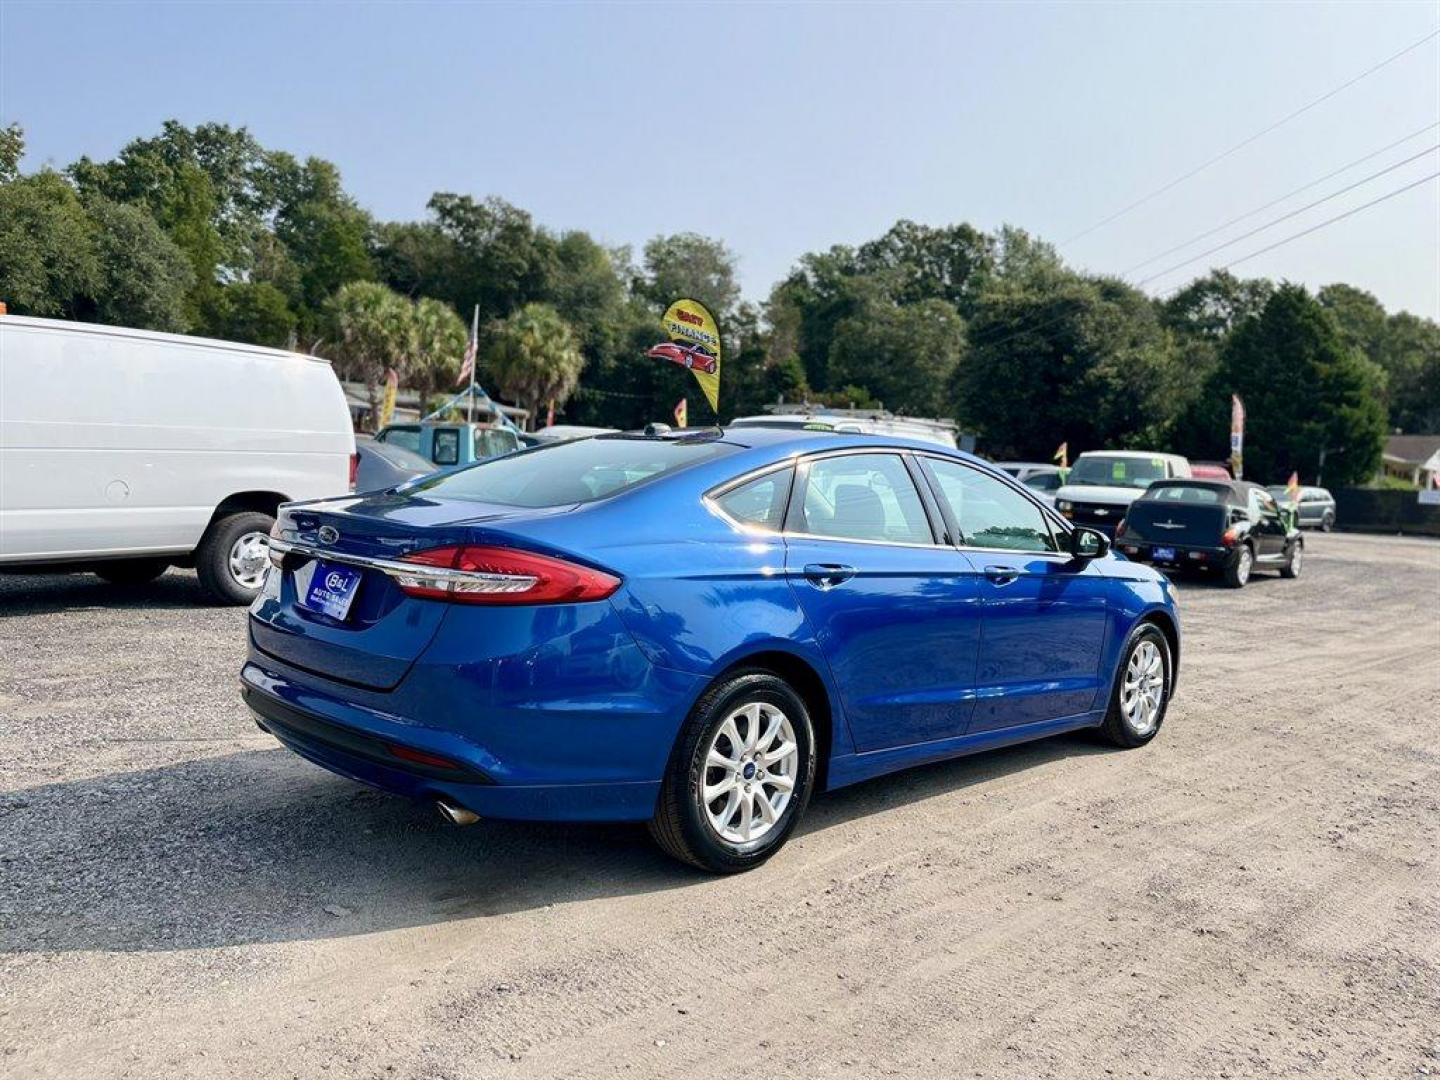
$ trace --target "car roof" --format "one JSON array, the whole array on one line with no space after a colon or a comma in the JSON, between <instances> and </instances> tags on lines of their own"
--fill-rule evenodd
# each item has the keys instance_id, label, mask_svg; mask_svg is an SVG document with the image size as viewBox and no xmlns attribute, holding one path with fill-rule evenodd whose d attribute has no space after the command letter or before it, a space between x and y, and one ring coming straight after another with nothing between
<instances>
[{"instance_id":1,"label":"car roof","mask_svg":"<svg viewBox=\"0 0 1440 1080\"><path fill-rule=\"evenodd\" d=\"M1102 456L1120 458L1145 459L1158 457L1172 459L1183 459L1182 455L1165 452L1152 451L1112 450L1095 450L1083 452L1080 457Z\"/></svg>"}]
</instances>

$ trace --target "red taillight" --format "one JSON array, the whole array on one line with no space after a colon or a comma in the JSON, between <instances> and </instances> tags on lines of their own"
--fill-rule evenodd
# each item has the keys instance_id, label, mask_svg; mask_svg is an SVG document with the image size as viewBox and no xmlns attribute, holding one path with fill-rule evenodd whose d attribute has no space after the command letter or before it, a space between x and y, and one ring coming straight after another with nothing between
<instances>
[{"instance_id":1,"label":"red taillight","mask_svg":"<svg viewBox=\"0 0 1440 1080\"><path fill-rule=\"evenodd\" d=\"M417 566L414 574L390 572L402 591L412 596L460 603L522 605L598 601L611 595L621 584L619 577L564 560L509 548L478 546L452 546L408 554L399 561Z\"/></svg>"},{"instance_id":2,"label":"red taillight","mask_svg":"<svg viewBox=\"0 0 1440 1080\"><path fill-rule=\"evenodd\" d=\"M1222 535L1221 540L1224 547L1233 547L1239 537L1236 529L1232 527L1227 529Z\"/></svg>"},{"instance_id":3,"label":"red taillight","mask_svg":"<svg viewBox=\"0 0 1440 1080\"><path fill-rule=\"evenodd\" d=\"M386 743L385 748L390 755L398 759L413 763L441 769L456 770L462 768L459 764L449 759L399 744Z\"/></svg>"},{"instance_id":4,"label":"red taillight","mask_svg":"<svg viewBox=\"0 0 1440 1080\"><path fill-rule=\"evenodd\" d=\"M357 482L360 457L358 451L351 454L349 460L349 478L348 482L350 490L354 490Z\"/></svg>"}]
</instances>

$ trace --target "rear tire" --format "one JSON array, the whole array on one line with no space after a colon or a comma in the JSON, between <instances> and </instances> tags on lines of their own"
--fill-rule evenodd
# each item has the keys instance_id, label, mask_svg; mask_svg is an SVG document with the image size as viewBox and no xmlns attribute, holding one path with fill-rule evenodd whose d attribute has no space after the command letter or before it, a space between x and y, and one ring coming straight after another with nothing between
<instances>
[{"instance_id":1,"label":"rear tire","mask_svg":"<svg viewBox=\"0 0 1440 1080\"><path fill-rule=\"evenodd\" d=\"M1325 533L1331 532L1335 523L1335 517L1333 513L1327 511L1322 517L1320 524L1320 530Z\"/></svg>"},{"instance_id":2,"label":"rear tire","mask_svg":"<svg viewBox=\"0 0 1440 1080\"><path fill-rule=\"evenodd\" d=\"M1303 553L1303 541L1297 538L1292 544L1289 556L1281 571L1281 577L1289 579L1298 578L1302 569Z\"/></svg>"},{"instance_id":3,"label":"rear tire","mask_svg":"<svg viewBox=\"0 0 1440 1080\"><path fill-rule=\"evenodd\" d=\"M141 585L152 581L163 575L170 565L166 559L126 559L102 563L93 567L93 572L104 581L113 585L124 587Z\"/></svg>"},{"instance_id":4,"label":"rear tire","mask_svg":"<svg viewBox=\"0 0 1440 1080\"><path fill-rule=\"evenodd\" d=\"M1105 719L1099 733L1104 741L1121 748L1133 748L1146 744L1155 737L1164 721L1173 684L1173 661L1169 643L1162 631L1152 623L1142 623L1133 630L1125 643Z\"/></svg>"},{"instance_id":5,"label":"rear tire","mask_svg":"<svg viewBox=\"0 0 1440 1080\"><path fill-rule=\"evenodd\" d=\"M705 692L692 710L672 752L649 831L658 845L674 858L714 873L734 873L760 866L786 842L806 808L815 777L816 763L813 726L803 700L788 683L767 671L748 669L726 676Z\"/></svg>"},{"instance_id":6,"label":"rear tire","mask_svg":"<svg viewBox=\"0 0 1440 1080\"><path fill-rule=\"evenodd\" d=\"M201 586L214 599L225 604L248 605L259 593L268 564L268 556L264 549L264 541L274 523L274 518L267 514L247 511L227 515L211 523L195 552L195 567Z\"/></svg>"},{"instance_id":7,"label":"rear tire","mask_svg":"<svg viewBox=\"0 0 1440 1080\"><path fill-rule=\"evenodd\" d=\"M1236 553L1235 557L1224 569L1226 584L1233 588L1243 588L1250 578L1254 568L1254 553L1248 544L1242 544Z\"/></svg>"}]
</instances>

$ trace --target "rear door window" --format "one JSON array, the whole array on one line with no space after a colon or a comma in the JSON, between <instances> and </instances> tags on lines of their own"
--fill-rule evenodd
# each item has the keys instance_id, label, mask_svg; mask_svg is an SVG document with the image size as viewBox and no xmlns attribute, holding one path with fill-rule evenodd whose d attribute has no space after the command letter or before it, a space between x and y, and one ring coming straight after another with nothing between
<instances>
[{"instance_id":1,"label":"rear door window","mask_svg":"<svg viewBox=\"0 0 1440 1080\"><path fill-rule=\"evenodd\" d=\"M898 455L887 453L862 453L815 459L810 464L799 516L798 531L820 537L895 543L932 544L934 540L924 506L905 465Z\"/></svg>"}]
</instances>

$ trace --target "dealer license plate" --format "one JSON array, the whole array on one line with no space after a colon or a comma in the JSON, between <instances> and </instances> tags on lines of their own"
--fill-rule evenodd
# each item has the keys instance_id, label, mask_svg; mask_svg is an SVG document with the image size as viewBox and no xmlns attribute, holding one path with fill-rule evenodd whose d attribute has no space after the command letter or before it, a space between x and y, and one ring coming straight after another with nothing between
<instances>
[{"instance_id":1,"label":"dealer license plate","mask_svg":"<svg viewBox=\"0 0 1440 1080\"><path fill-rule=\"evenodd\" d=\"M1176 561L1176 549L1172 547L1155 547L1152 552L1152 557L1155 562L1172 562Z\"/></svg>"},{"instance_id":2,"label":"dealer license plate","mask_svg":"<svg viewBox=\"0 0 1440 1080\"><path fill-rule=\"evenodd\" d=\"M302 606L310 610L319 612L338 620L345 619L357 593L362 574L358 569L321 560L316 563Z\"/></svg>"}]
</instances>

